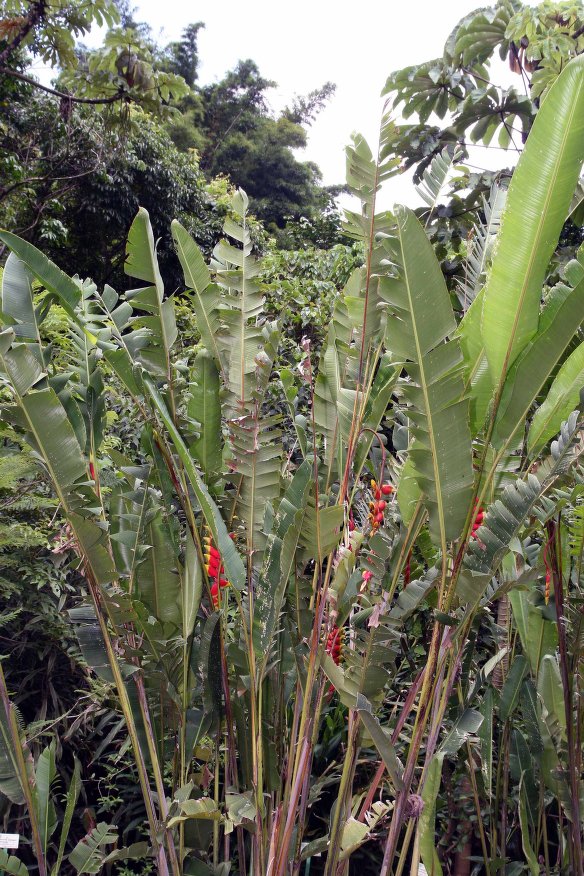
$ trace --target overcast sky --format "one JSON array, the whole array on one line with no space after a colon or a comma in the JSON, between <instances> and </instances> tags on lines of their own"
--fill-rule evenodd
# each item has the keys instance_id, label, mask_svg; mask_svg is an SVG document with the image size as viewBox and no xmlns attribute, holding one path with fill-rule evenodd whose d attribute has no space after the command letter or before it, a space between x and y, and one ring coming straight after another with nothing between
<instances>
[{"instance_id":1,"label":"overcast sky","mask_svg":"<svg viewBox=\"0 0 584 876\"><path fill-rule=\"evenodd\" d=\"M245 3L232 0L188 2L184 0L140 0L135 18L149 22L156 38L162 43L178 38L186 24L203 20L206 28L199 33L200 83L205 84L219 79L241 59L252 58L258 65L262 75L279 83L269 95L274 112L286 105L295 94L304 94L328 81L337 84L337 92L310 130L308 148L298 156L316 162L321 169L326 184L343 182L345 175L344 149L353 131L362 132L372 145L376 143L381 107L380 93L390 72L405 66L441 56L447 36L462 17L482 4L476 0L449 0L446 4L431 0L359 0L351 3L326 0L297 0L291 3L257 0ZM479 166L497 167L512 162L511 154L476 147L470 160ZM411 201L411 183L403 178L389 181L386 197L388 205L400 200ZM511 75L501 64L493 72L494 82L509 82Z\"/></svg>"}]
</instances>

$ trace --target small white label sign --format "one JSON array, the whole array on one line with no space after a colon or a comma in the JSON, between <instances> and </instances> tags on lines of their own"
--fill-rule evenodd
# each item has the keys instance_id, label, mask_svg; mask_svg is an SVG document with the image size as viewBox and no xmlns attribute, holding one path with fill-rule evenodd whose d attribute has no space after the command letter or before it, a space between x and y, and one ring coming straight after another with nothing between
<instances>
[{"instance_id":1,"label":"small white label sign","mask_svg":"<svg viewBox=\"0 0 584 876\"><path fill-rule=\"evenodd\" d=\"M12 834L0 833L0 848L9 849L18 849L19 845L19 834Z\"/></svg>"}]
</instances>

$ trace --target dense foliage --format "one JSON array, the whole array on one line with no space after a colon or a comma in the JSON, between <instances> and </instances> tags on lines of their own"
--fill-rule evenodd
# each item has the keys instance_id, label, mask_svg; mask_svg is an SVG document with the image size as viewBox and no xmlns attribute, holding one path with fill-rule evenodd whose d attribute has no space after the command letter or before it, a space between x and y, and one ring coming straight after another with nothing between
<instances>
[{"instance_id":1,"label":"dense foliage","mask_svg":"<svg viewBox=\"0 0 584 876\"><path fill-rule=\"evenodd\" d=\"M123 3L112 9L161 74L183 77L191 91L180 99L183 116L132 108L122 133L89 104L54 113L52 99L11 74L1 80L5 102L1 243L7 257L1 279L0 334L0 814L3 828L27 838L13 854L0 849L0 870L13 874L294 874L402 873L577 876L582 872L584 548L581 390L584 385L584 250L579 249L584 128L584 88L579 3L543 4L535 11L506 0L463 19L447 43L443 60L397 72L388 79L389 102L419 116L417 126L382 119L379 155L358 135L347 150L347 186L355 202L340 227L333 210L322 214L286 151L329 94L319 89L273 119L264 104L267 86L253 62L245 62L214 87L197 85L197 23L176 43L160 49ZM473 177L464 166L465 136L513 145L509 128L523 124L524 149L514 174ZM425 209L378 210L378 190L408 163L417 163ZM488 59L498 50L524 82L525 99L488 86ZM24 34L32 51L45 52L76 4L64 4ZM260 194L267 150L284 170L281 183ZM87 89L104 88L112 72L82 56L81 73L102 70ZM226 172L249 185L254 197L206 174ZM428 116L448 111L448 128L429 128ZM246 124L226 131L234 106ZM80 83L74 62L61 80ZM250 208L272 223L267 234Z\"/></svg>"}]
</instances>

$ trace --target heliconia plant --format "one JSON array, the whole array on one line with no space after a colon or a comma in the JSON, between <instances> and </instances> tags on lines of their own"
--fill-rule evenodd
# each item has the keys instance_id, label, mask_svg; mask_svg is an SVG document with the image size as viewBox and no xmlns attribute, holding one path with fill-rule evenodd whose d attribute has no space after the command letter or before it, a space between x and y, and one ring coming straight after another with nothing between
<instances>
[{"instance_id":1,"label":"heliconia plant","mask_svg":"<svg viewBox=\"0 0 584 876\"><path fill-rule=\"evenodd\" d=\"M462 763L476 812L482 873L504 870L512 822L528 872L538 875L540 853L550 874L552 847L565 872L582 873L582 628L580 594L584 537L580 457L584 448L577 402L582 370L578 332L584 318L584 254L564 268L564 281L547 290L546 275L584 160L584 58L568 63L543 102L510 185L495 242L481 261L466 313L458 319L438 261L416 214L406 207L380 212L375 203L381 185L398 172L392 119L384 115L376 156L360 136L347 151L347 183L359 206L346 214L345 232L364 246L365 259L337 300L322 350L304 339L297 371L279 365L280 325L265 319L259 261L253 251L246 194L239 189L210 265L178 221L171 229L201 341L194 351L180 346L172 296L165 295L148 214L141 208L129 232L125 271L138 285L124 294L67 276L32 245L6 231L0 237L11 251L3 273L0 371L8 399L1 416L26 436L51 481L68 527L85 599L70 613L86 662L117 691L143 796L149 843L133 852L151 856L160 875L246 873L263 876L307 873L312 858L326 876L348 874L349 859L367 843L382 843L381 873L442 872L435 830L444 762ZM39 872L46 873L50 849L30 793L40 784L16 756L21 743L5 687L2 692L0 789L28 805ZM133 452L105 445L109 381L122 389L141 425L140 448ZM316 753L331 702L331 688L344 710L343 755L337 775L318 775ZM54 303L66 311L72 344L70 368L55 369L41 324ZM102 834L88 838L94 869L85 869L76 848L68 856L76 872L99 872L114 831L101 824ZM491 658L477 668L473 647L481 629L498 632ZM356 780L364 751L375 766L365 789ZM422 620L426 650L421 659L409 653ZM560 825L550 839L546 811L560 813ZM514 721L519 717L531 728L531 741ZM16 859L7 872L27 872ZM511 780L518 796L508 801Z\"/></svg>"}]
</instances>

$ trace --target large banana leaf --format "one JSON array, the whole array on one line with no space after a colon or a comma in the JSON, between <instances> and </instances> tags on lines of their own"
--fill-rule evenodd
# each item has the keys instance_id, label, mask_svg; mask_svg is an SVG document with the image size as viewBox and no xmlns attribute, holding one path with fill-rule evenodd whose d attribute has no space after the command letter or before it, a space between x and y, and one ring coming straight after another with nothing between
<instances>
[{"instance_id":1,"label":"large banana leaf","mask_svg":"<svg viewBox=\"0 0 584 876\"><path fill-rule=\"evenodd\" d=\"M16 336L34 340L40 345L40 340L33 298L32 279L32 274L30 270L18 257L15 253L11 252L4 266L2 276L1 313L4 318L8 317L14 322L13 329Z\"/></svg>"},{"instance_id":2,"label":"large banana leaf","mask_svg":"<svg viewBox=\"0 0 584 876\"><path fill-rule=\"evenodd\" d=\"M57 818L52 796L52 787L57 777L56 760L56 744L54 740L41 753L36 764L35 775L36 779L34 795L41 840L45 859L50 838L57 826Z\"/></svg>"},{"instance_id":3,"label":"large banana leaf","mask_svg":"<svg viewBox=\"0 0 584 876\"><path fill-rule=\"evenodd\" d=\"M219 373L213 357L206 349L202 349L196 355L190 377L187 411L189 418L194 421L194 427L199 435L191 442L189 449L201 466L207 485L212 486L220 475L222 463L222 445L220 389Z\"/></svg>"},{"instance_id":4,"label":"large banana leaf","mask_svg":"<svg viewBox=\"0 0 584 876\"><path fill-rule=\"evenodd\" d=\"M446 543L459 535L466 519L473 481L470 432L468 421L468 403L464 398L460 348L457 340L445 340L454 334L456 326L447 288L437 259L422 227L412 211L406 208L397 208L397 236L386 243L400 276L385 279L380 292L394 314L387 319L387 345L395 361L402 361L410 379L401 383L412 425L413 440L410 451L417 481L426 498L432 537L445 553Z\"/></svg>"},{"instance_id":5,"label":"large banana leaf","mask_svg":"<svg viewBox=\"0 0 584 876\"><path fill-rule=\"evenodd\" d=\"M102 847L117 842L118 836L116 828L101 821L81 840L80 840L67 858L78 874L96 874L100 872L106 855Z\"/></svg>"},{"instance_id":6,"label":"large banana leaf","mask_svg":"<svg viewBox=\"0 0 584 876\"><path fill-rule=\"evenodd\" d=\"M71 317L75 317L75 310L81 295L79 282L72 279L59 268L34 246L16 235L6 231L0 231L0 240L27 265L31 272L42 284L47 290L55 295L63 307Z\"/></svg>"},{"instance_id":7,"label":"large banana leaf","mask_svg":"<svg viewBox=\"0 0 584 876\"><path fill-rule=\"evenodd\" d=\"M154 239L148 213L144 208L140 208L129 231L127 242L125 271L129 276L146 281L150 286L127 292L125 298L135 307L146 312L147 316L133 317L132 324L138 328L133 331L143 329L148 333L148 344L140 344L135 357L150 369L152 373L170 378L170 351L177 338L177 331L172 298L164 300L164 289L159 269Z\"/></svg>"},{"instance_id":8,"label":"large banana leaf","mask_svg":"<svg viewBox=\"0 0 584 876\"><path fill-rule=\"evenodd\" d=\"M508 371L497 413L492 441L494 446L501 444L522 428L532 404L584 319L584 272L581 265L577 262L582 277L572 290L563 285L555 288L541 316L537 335L526 347Z\"/></svg>"},{"instance_id":9,"label":"large banana leaf","mask_svg":"<svg viewBox=\"0 0 584 876\"><path fill-rule=\"evenodd\" d=\"M556 376L543 403L538 409L534 415L528 435L528 450L531 457L535 458L548 441L556 434L561 424L572 410L578 405L581 391L584 387L584 344L580 344L563 363Z\"/></svg>"},{"instance_id":10,"label":"large banana leaf","mask_svg":"<svg viewBox=\"0 0 584 876\"><path fill-rule=\"evenodd\" d=\"M219 288L211 282L211 274L195 241L177 220L173 220L171 227L173 237L187 288L196 292L191 299L198 329L205 347L213 357L217 366L223 371L226 367L226 358L225 351L219 340L221 329L220 311L221 299Z\"/></svg>"},{"instance_id":11,"label":"large banana leaf","mask_svg":"<svg viewBox=\"0 0 584 876\"><path fill-rule=\"evenodd\" d=\"M212 499L205 484L198 471L183 439L176 427L163 400L154 383L145 373L142 379L155 408L166 428L203 512L207 524L211 530L214 541L222 556L228 579L238 589L243 589L246 579L246 572L241 559L229 535L218 508Z\"/></svg>"},{"instance_id":12,"label":"large banana leaf","mask_svg":"<svg viewBox=\"0 0 584 876\"><path fill-rule=\"evenodd\" d=\"M542 284L568 210L584 158L584 57L580 56L569 63L551 88L538 113L510 184L490 273L485 288L482 318L482 333L494 387L500 384L511 365L537 331Z\"/></svg>"},{"instance_id":13,"label":"large banana leaf","mask_svg":"<svg viewBox=\"0 0 584 876\"><path fill-rule=\"evenodd\" d=\"M289 577L293 570L308 493L311 482L312 464L311 460L305 460L295 474L280 503L267 544L262 568L255 596L253 622L253 641L258 657L265 660L269 656L272 639L281 612Z\"/></svg>"}]
</instances>

